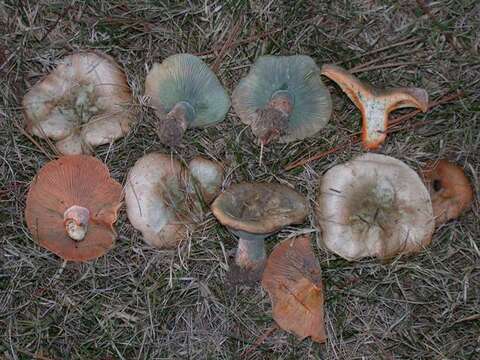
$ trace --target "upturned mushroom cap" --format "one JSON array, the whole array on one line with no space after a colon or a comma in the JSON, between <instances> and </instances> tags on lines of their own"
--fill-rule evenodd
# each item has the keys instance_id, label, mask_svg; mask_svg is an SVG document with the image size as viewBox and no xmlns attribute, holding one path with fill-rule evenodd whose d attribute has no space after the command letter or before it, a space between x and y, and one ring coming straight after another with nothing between
<instances>
[{"instance_id":1,"label":"upturned mushroom cap","mask_svg":"<svg viewBox=\"0 0 480 360\"><path fill-rule=\"evenodd\" d=\"M469 209L473 200L473 190L471 185L462 168L457 165L452 163L445 159L428 162L422 170L421 174L427 187L431 196L436 225L438 226L450 220L459 217L465 211Z\"/></svg>"},{"instance_id":2,"label":"upturned mushroom cap","mask_svg":"<svg viewBox=\"0 0 480 360\"><path fill-rule=\"evenodd\" d=\"M185 238L199 216L201 207L193 184L189 183L188 170L183 167L180 162L169 155L157 153L149 153L138 160L128 174L125 195L128 217L133 226L141 232L146 242L152 246L165 249L174 248ZM212 176L212 168L216 167L207 160L192 160L196 179L200 185L202 193L215 194L220 190L221 180L216 189L209 179L204 179L202 173L212 177L214 183L219 177Z\"/></svg>"},{"instance_id":3,"label":"upturned mushroom cap","mask_svg":"<svg viewBox=\"0 0 480 360\"><path fill-rule=\"evenodd\" d=\"M122 186L111 178L107 167L99 160L93 157L84 155L73 155L59 158L48 163L40 170L30 186L26 203L25 216L26 222L34 240L42 246L66 260L79 261L85 261L96 258L104 254L113 246L116 236L113 225L116 220L122 197ZM70 237L67 232L65 220L69 212L86 217L89 225L84 234L72 233ZM75 211L81 209L85 214Z\"/></svg>"},{"instance_id":4,"label":"upturned mushroom cap","mask_svg":"<svg viewBox=\"0 0 480 360\"><path fill-rule=\"evenodd\" d=\"M428 110L428 94L424 89L416 88L397 88L385 89L375 88L366 83L362 82L346 70L336 65L330 64L326 64L322 66L321 73L337 83L340 87L362 113L362 139L364 147L371 149L376 149L385 141L389 113L397 109L409 107L417 108L424 112Z\"/></svg>"},{"instance_id":5,"label":"upturned mushroom cap","mask_svg":"<svg viewBox=\"0 0 480 360\"><path fill-rule=\"evenodd\" d=\"M155 63L145 79L145 94L151 98L150 103L161 116L172 110L177 103L188 103L188 108L192 113L187 116L189 120L187 127L202 127L220 122L224 119L230 107L230 100L227 93L212 70L199 58L190 54L176 54L165 59L161 64Z\"/></svg>"},{"instance_id":6,"label":"upturned mushroom cap","mask_svg":"<svg viewBox=\"0 0 480 360\"><path fill-rule=\"evenodd\" d=\"M55 141L57 149L60 153L67 155L76 154L89 154L93 147L111 142L125 135L129 131L133 118L133 114L129 107L132 102L132 96L125 74L116 62L110 56L95 52L82 52L65 57L57 67L48 75L32 87L24 97L23 104L26 128L29 133L42 138L49 138Z\"/></svg>"},{"instance_id":7,"label":"upturned mushroom cap","mask_svg":"<svg viewBox=\"0 0 480 360\"><path fill-rule=\"evenodd\" d=\"M296 334L301 340L310 336L314 341L322 343L326 341L326 336L324 320L324 293L320 266L311 248L309 236L300 236L295 238L284 240L275 247L268 259L262 278L262 285L269 293L273 307L273 318L283 330Z\"/></svg>"},{"instance_id":8,"label":"upturned mushroom cap","mask_svg":"<svg viewBox=\"0 0 480 360\"><path fill-rule=\"evenodd\" d=\"M239 183L231 186L217 197L212 204L211 208L214 215L222 225L234 230L252 234L268 234L276 232L285 226L292 224L298 224L304 221L308 211L306 199L300 194L286 185L267 183Z\"/></svg>"},{"instance_id":9,"label":"upturned mushroom cap","mask_svg":"<svg viewBox=\"0 0 480 360\"><path fill-rule=\"evenodd\" d=\"M346 259L351 260L369 256L388 258L396 255L420 251L431 242L431 237L434 230L434 222L432 206L429 193L417 173L399 160L388 156L376 154L366 154L344 164L334 166L323 177L320 184L316 212L322 232L322 240L327 248Z\"/></svg>"},{"instance_id":10,"label":"upturned mushroom cap","mask_svg":"<svg viewBox=\"0 0 480 360\"><path fill-rule=\"evenodd\" d=\"M286 109L284 104L277 104L280 109L289 113L287 127L278 141L285 143L313 136L325 126L330 118L332 107L330 93L322 82L319 69L310 56L297 55L293 56L261 56L252 67L248 75L240 81L233 93L232 98L233 107L243 123L250 125L254 124L260 111L265 108L280 92L286 94L291 108Z\"/></svg>"}]
</instances>

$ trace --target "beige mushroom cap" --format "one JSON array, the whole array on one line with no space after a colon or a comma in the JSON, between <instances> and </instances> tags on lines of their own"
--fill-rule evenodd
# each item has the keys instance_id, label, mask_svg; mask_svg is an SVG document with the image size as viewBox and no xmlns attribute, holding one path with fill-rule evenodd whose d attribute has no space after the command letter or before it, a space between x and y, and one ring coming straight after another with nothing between
<instances>
[{"instance_id":1,"label":"beige mushroom cap","mask_svg":"<svg viewBox=\"0 0 480 360\"><path fill-rule=\"evenodd\" d=\"M29 133L42 138L49 138L55 141L59 152L66 155L90 153L93 147L111 142L125 135L129 131L133 118L133 112L127 108L132 102L132 96L124 72L110 56L96 52L81 52L65 57L61 62L52 72L32 87L24 97L23 104L26 128Z\"/></svg>"},{"instance_id":2,"label":"beige mushroom cap","mask_svg":"<svg viewBox=\"0 0 480 360\"><path fill-rule=\"evenodd\" d=\"M233 185L216 198L211 207L213 213L218 220L224 225L232 229L253 234L268 234L278 231L283 227L292 224L298 224L303 222L308 212L308 208L306 200L303 196L286 185L270 183L242 183Z\"/></svg>"},{"instance_id":3,"label":"beige mushroom cap","mask_svg":"<svg viewBox=\"0 0 480 360\"><path fill-rule=\"evenodd\" d=\"M152 246L165 249L174 248L187 237L188 232L200 216L199 212L201 208L187 169L183 167L179 161L169 155L157 153L149 153L138 160L128 174L125 196L128 218L135 228L141 231L145 241ZM197 158L191 161L194 169L193 174L199 184L203 194L213 196L219 191L222 179L218 183L218 178L223 179L223 174L212 175L215 168L220 169L215 163L201 158ZM203 201L208 202L208 197ZM210 183L211 178L214 184Z\"/></svg>"},{"instance_id":4,"label":"beige mushroom cap","mask_svg":"<svg viewBox=\"0 0 480 360\"><path fill-rule=\"evenodd\" d=\"M331 168L322 178L318 196L316 213L322 232L322 241L327 248L346 259L351 260L369 256L388 258L400 254L420 251L431 242L431 237L434 230L434 219L430 195L418 174L401 161L388 156L369 153L343 164Z\"/></svg>"}]
</instances>

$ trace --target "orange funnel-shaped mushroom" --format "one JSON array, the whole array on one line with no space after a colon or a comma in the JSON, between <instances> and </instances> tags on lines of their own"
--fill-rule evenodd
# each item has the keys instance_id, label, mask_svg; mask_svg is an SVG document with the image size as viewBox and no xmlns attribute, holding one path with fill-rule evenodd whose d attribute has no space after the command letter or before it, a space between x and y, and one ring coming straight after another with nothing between
<instances>
[{"instance_id":1,"label":"orange funnel-shaped mushroom","mask_svg":"<svg viewBox=\"0 0 480 360\"><path fill-rule=\"evenodd\" d=\"M116 220L122 197L122 186L110 177L108 169L101 161L93 157L84 155L70 155L50 162L41 169L32 183L28 194L25 215L27 225L34 239L43 247L53 252L65 260L80 261L87 261L98 257L106 253L113 245L116 235L113 225Z\"/></svg>"},{"instance_id":2,"label":"orange funnel-shaped mushroom","mask_svg":"<svg viewBox=\"0 0 480 360\"><path fill-rule=\"evenodd\" d=\"M428 162L421 172L423 178L431 197L436 227L450 220L459 217L465 211L470 208L473 198L473 192L472 187L462 168L444 159L441 160Z\"/></svg>"},{"instance_id":3,"label":"orange funnel-shaped mushroom","mask_svg":"<svg viewBox=\"0 0 480 360\"><path fill-rule=\"evenodd\" d=\"M428 95L424 89L416 88L399 88L383 89L375 88L368 84L362 82L346 70L336 65L328 64L322 66L321 73L337 83L362 113L362 141L364 146L369 149L376 149L385 141L389 113L395 110L402 108L411 107L419 109L424 112L428 110Z\"/></svg>"},{"instance_id":4,"label":"orange funnel-shaped mushroom","mask_svg":"<svg viewBox=\"0 0 480 360\"><path fill-rule=\"evenodd\" d=\"M302 236L286 240L277 245L269 256L262 280L262 286L268 291L273 304L273 318L282 329L295 334L301 339L311 336L312 340L322 343L326 340L324 317L324 294L320 266L311 249L309 236Z\"/></svg>"}]
</instances>

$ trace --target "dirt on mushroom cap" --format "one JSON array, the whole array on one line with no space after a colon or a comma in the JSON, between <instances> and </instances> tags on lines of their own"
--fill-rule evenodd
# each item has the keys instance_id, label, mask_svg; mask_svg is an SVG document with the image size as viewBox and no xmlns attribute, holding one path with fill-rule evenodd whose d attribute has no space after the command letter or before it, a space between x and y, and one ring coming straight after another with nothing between
<instances>
[{"instance_id":1,"label":"dirt on mushroom cap","mask_svg":"<svg viewBox=\"0 0 480 360\"><path fill-rule=\"evenodd\" d=\"M122 197L122 186L110 177L108 169L101 161L93 157L84 155L73 155L59 158L48 163L40 170L31 185L27 198L25 213L26 222L34 240L44 247L66 260L79 261L86 261L103 255L113 246L116 235L113 224L116 220ZM80 243L69 238L65 230L64 221L64 211L74 205L86 207L90 213L90 224L85 237Z\"/></svg>"},{"instance_id":2,"label":"dirt on mushroom cap","mask_svg":"<svg viewBox=\"0 0 480 360\"><path fill-rule=\"evenodd\" d=\"M129 130L134 117L130 107L133 101L130 89L124 72L111 56L98 52L80 52L65 57L55 69L32 87L25 96L23 100L24 114L27 132L42 138L50 138L56 142L57 150L64 155L73 154L90 153L93 147L111 142L125 135Z\"/></svg>"},{"instance_id":3,"label":"dirt on mushroom cap","mask_svg":"<svg viewBox=\"0 0 480 360\"><path fill-rule=\"evenodd\" d=\"M306 235L283 241L276 246L269 257L262 278L262 285L268 292L272 301L273 313L273 318L282 329L295 333L301 340L309 336L315 341L322 343L326 341L326 334L324 320L324 291L319 264L312 250L310 243L310 237Z\"/></svg>"},{"instance_id":4,"label":"dirt on mushroom cap","mask_svg":"<svg viewBox=\"0 0 480 360\"><path fill-rule=\"evenodd\" d=\"M264 234L276 232L286 225L302 223L307 215L308 209L306 199L300 194L286 185L271 183L242 183L233 185L218 196L212 204L211 209L216 218L224 225L233 229L255 234Z\"/></svg>"}]
</instances>

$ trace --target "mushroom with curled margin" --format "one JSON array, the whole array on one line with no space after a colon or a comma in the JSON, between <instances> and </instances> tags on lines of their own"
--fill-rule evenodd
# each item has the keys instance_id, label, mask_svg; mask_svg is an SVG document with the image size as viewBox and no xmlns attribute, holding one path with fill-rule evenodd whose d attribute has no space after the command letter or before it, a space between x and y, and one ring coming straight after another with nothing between
<instances>
[{"instance_id":1,"label":"mushroom with curled margin","mask_svg":"<svg viewBox=\"0 0 480 360\"><path fill-rule=\"evenodd\" d=\"M27 132L41 138L49 138L55 141L57 150L63 155L89 154L95 146L110 143L128 133L135 116L131 109L132 95L125 74L112 57L99 52L80 52L65 57L54 70L30 89L23 99L23 109Z\"/></svg>"},{"instance_id":2,"label":"mushroom with curled margin","mask_svg":"<svg viewBox=\"0 0 480 360\"><path fill-rule=\"evenodd\" d=\"M183 240L187 237L188 231L203 217L202 202L209 203L219 191L223 180L223 170L218 163L201 158L194 158L186 169L177 159L169 155L158 153L150 153L139 159L128 173L125 196L128 217L133 226L141 232L145 242L152 246L163 249L173 249Z\"/></svg>"},{"instance_id":3,"label":"mushroom with curled margin","mask_svg":"<svg viewBox=\"0 0 480 360\"><path fill-rule=\"evenodd\" d=\"M435 161L430 161L422 168L421 173L423 179L431 196L436 225L438 226L450 220L458 217L465 211L469 209L473 200L473 190L471 185L462 168L456 164L452 163L445 159Z\"/></svg>"},{"instance_id":4,"label":"mushroom with curled margin","mask_svg":"<svg viewBox=\"0 0 480 360\"><path fill-rule=\"evenodd\" d=\"M310 237L306 235L282 241L273 250L268 259L262 278L262 287L268 291L272 302L273 318L282 329L295 334L302 340L307 337L322 344L326 339L326 335L324 319L324 291L319 263L314 254L310 244Z\"/></svg>"},{"instance_id":5,"label":"mushroom with curled margin","mask_svg":"<svg viewBox=\"0 0 480 360\"><path fill-rule=\"evenodd\" d=\"M85 155L70 155L52 161L43 166L32 183L27 196L25 215L27 225L34 239L43 247L49 250L66 260L79 261L87 261L103 255L113 246L116 236L113 225L117 218L117 214L122 198L122 186L110 177L108 169L102 162L93 157Z\"/></svg>"},{"instance_id":6,"label":"mushroom with curled margin","mask_svg":"<svg viewBox=\"0 0 480 360\"><path fill-rule=\"evenodd\" d=\"M231 186L217 197L211 205L212 212L219 222L239 237L235 260L235 264L231 265L229 277L232 283L245 284L257 282L261 277L266 261L266 255L264 239L280 230L287 225L301 223L305 220L308 210L306 199L300 194L286 185L267 183L239 183Z\"/></svg>"},{"instance_id":7,"label":"mushroom with curled margin","mask_svg":"<svg viewBox=\"0 0 480 360\"><path fill-rule=\"evenodd\" d=\"M316 214L322 233L322 241L328 249L348 260L353 260L370 256L382 258L390 258L400 254L406 254L420 251L430 243L434 228L434 220L431 200L428 191L417 173L401 161L388 156L376 154L365 154L344 164L337 165L328 170L321 180L317 200Z\"/></svg>"},{"instance_id":8,"label":"mushroom with curled margin","mask_svg":"<svg viewBox=\"0 0 480 360\"><path fill-rule=\"evenodd\" d=\"M240 81L233 93L232 98L233 107L243 123L250 126L255 136L259 138L261 145L265 145L276 140L285 143L313 136L324 127L330 118L332 106L330 94L322 82L319 69L311 57L302 55L293 56L261 56L252 67L248 75Z\"/></svg>"},{"instance_id":9,"label":"mushroom with curled margin","mask_svg":"<svg viewBox=\"0 0 480 360\"><path fill-rule=\"evenodd\" d=\"M211 69L199 58L190 54L176 54L165 59L161 64L155 63L145 79L145 95L149 97L150 103L154 108L159 119L157 131L160 140L164 145L175 146L179 144L187 128L204 127L218 123L224 119L230 107L230 100L227 93Z\"/></svg>"},{"instance_id":10,"label":"mushroom with curled margin","mask_svg":"<svg viewBox=\"0 0 480 360\"><path fill-rule=\"evenodd\" d=\"M411 87L409 88L393 88L385 89L375 88L368 84L361 81L346 70L336 65L330 64L326 64L322 66L321 73L337 83L350 99L362 113L362 141L365 148L372 149L376 149L385 141L388 122L388 117L389 113L397 109L411 107L419 109L425 113L428 108L428 94L424 89Z\"/></svg>"}]
</instances>

